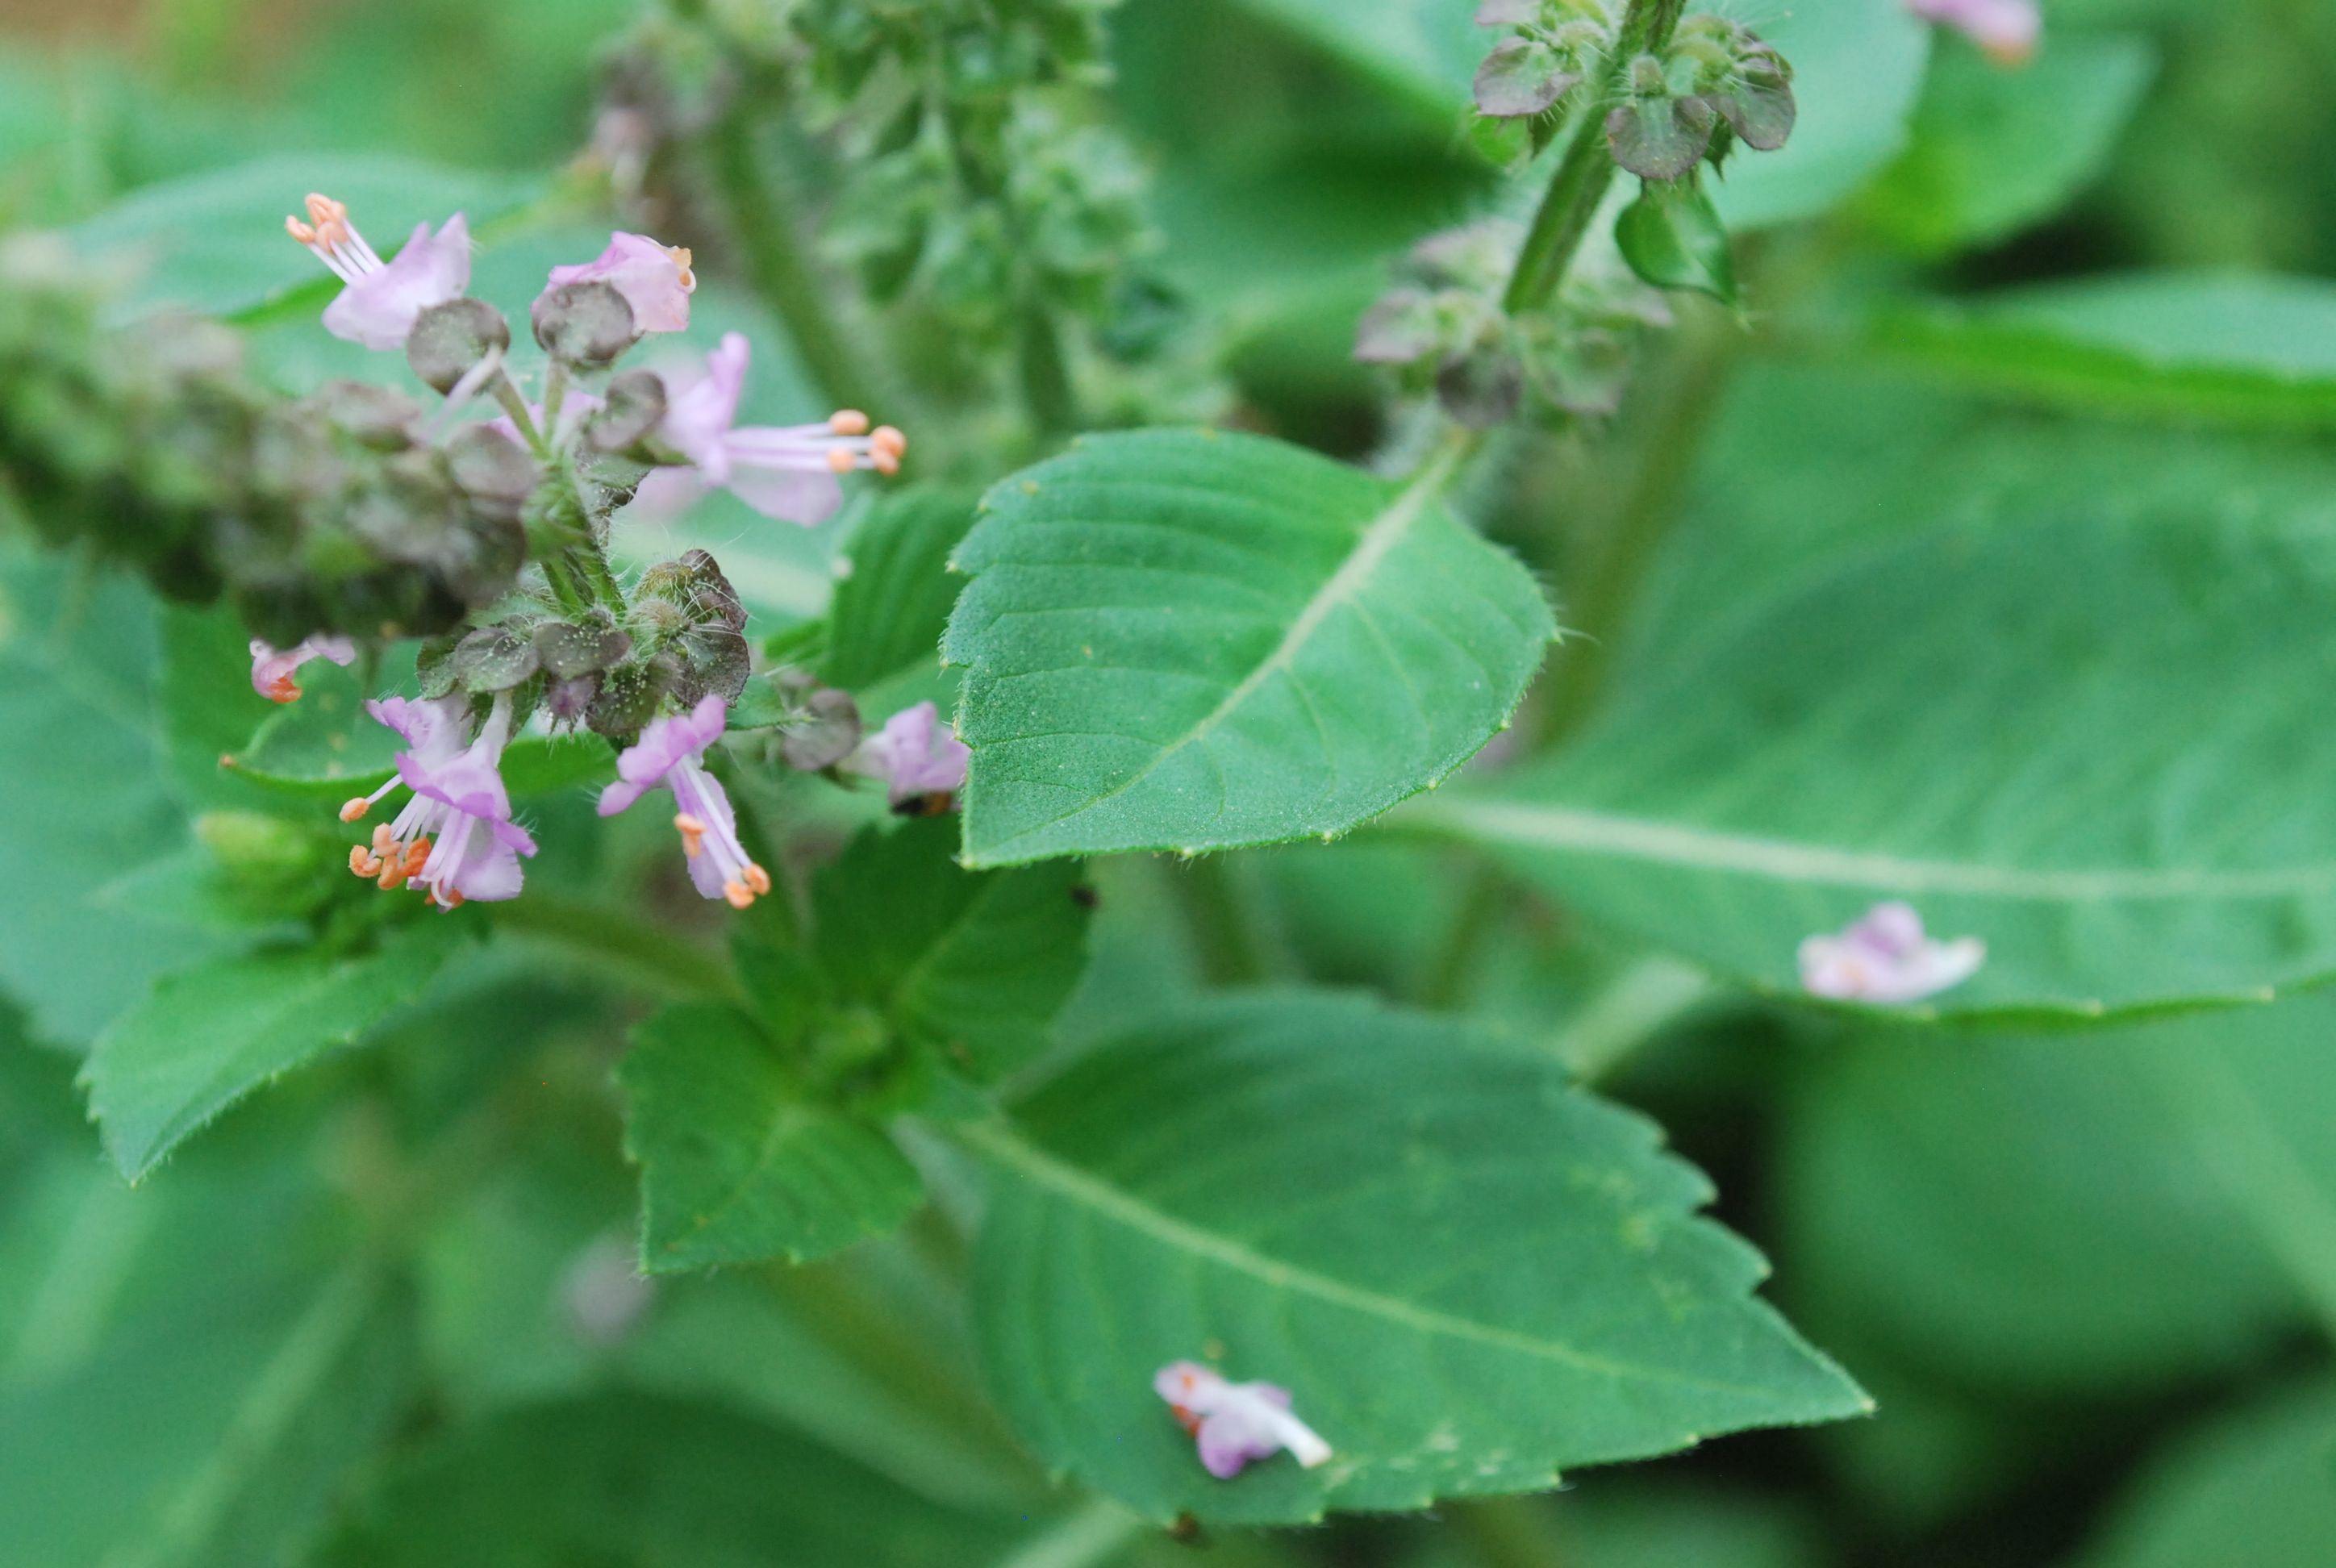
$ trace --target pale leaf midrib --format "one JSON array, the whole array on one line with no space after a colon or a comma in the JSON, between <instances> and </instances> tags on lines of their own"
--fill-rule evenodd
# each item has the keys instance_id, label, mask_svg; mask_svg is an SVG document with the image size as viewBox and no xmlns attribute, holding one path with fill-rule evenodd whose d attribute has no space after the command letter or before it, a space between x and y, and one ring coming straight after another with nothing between
<instances>
[{"instance_id":1,"label":"pale leaf midrib","mask_svg":"<svg viewBox=\"0 0 2336 1568\"><path fill-rule=\"evenodd\" d=\"M968 865L988 865L1013 853L1013 846L1038 836L1063 822L1095 809L1142 784L1173 756L1200 743L1251 699L1275 675L1287 671L1328 618L1361 590L1387 555L1400 543L1439 492L1453 466L1449 453L1430 463L1360 530L1348 556L1308 599L1277 646L1211 709L1181 735L1163 744L1148 762L1120 783L1056 815L966 859Z\"/></svg>"},{"instance_id":2,"label":"pale leaf midrib","mask_svg":"<svg viewBox=\"0 0 2336 1568\"><path fill-rule=\"evenodd\" d=\"M1903 894L1942 893L2033 902L2074 903L2203 898L2264 898L2336 890L2336 863L2254 871L2215 871L2189 868L2044 870L1901 856L1618 815L1593 810L1525 803L1445 799L1415 808L1414 825L1483 842L1759 876L1782 882L1859 888Z\"/></svg>"},{"instance_id":3,"label":"pale leaf midrib","mask_svg":"<svg viewBox=\"0 0 2336 1568\"><path fill-rule=\"evenodd\" d=\"M959 1138L1045 1189L1151 1239L1250 1277L1268 1288L1306 1296L1387 1321L1412 1331L1454 1339L1559 1364L1598 1377L1636 1380L1747 1398L1775 1399L1780 1389L1689 1376L1669 1368L1636 1364L1584 1351L1560 1342L1426 1307L1283 1261L1163 1213L1138 1198L1046 1153L997 1124L976 1124L955 1129Z\"/></svg>"}]
</instances>

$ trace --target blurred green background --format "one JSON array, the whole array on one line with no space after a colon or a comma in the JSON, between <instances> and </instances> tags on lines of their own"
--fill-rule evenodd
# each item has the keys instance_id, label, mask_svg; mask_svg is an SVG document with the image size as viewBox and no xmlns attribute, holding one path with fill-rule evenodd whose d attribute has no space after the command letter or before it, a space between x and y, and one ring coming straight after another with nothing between
<instances>
[{"instance_id":1,"label":"blurred green background","mask_svg":"<svg viewBox=\"0 0 2336 1568\"><path fill-rule=\"evenodd\" d=\"M1442 852L1368 840L1243 858L1231 874L1285 974L1454 1000L1523 1026L1590 1061L1614 1030L1668 1020L1606 1086L1652 1114L1719 1185L1718 1214L1771 1254L1779 1303L1881 1399L1878 1417L1832 1430L1735 1437L1684 1457L1579 1477L1565 1494L1246 1542L1167 1543L1046 1486L979 1399L945 1290L954 1239L938 1222L829 1265L644 1285L628 1269L633 1193L606 1078L639 998L521 942L474 954L370 1048L279 1085L133 1192L102 1166L73 1085L74 1051L150 976L205 940L141 915L137 885L7 930L15 1005L0 1008L0 1561L37 1568L218 1563L1068 1565L1198 1561L1404 1568L2311 1567L2336 1562L2336 1008L2317 1001L2099 1036L1864 1039L1712 1001L1683 970L1607 947L1538 901L1503 903L1504 935L1463 975L1436 969L1484 894ZM2111 270L2202 268L2336 275L2336 8L2321 0L2054 0L2033 75L2004 79L1942 39L1908 147L1831 218L1750 242L1754 288L1801 307L1748 350L1686 502L1679 553L1655 571L1645 625L1688 615L1733 571L1723 525L1748 516L1854 534L1909 496L1942 511L2053 482L2288 507L2336 521L2324 417L2278 435L2166 437L2146 424L2087 427L1828 336L1841 319L1888 303ZM0 228L72 228L135 191L258 159L387 152L485 173L556 170L589 141L606 49L640 19L637 0L0 0ZM1492 189L1445 116L1263 0L1130 0L1113 15L1119 108L1151 163L1170 270L1222 326L1220 361L1249 420L1352 456L1383 434L1380 392L1344 352L1391 254ZM119 873L184 839L186 799L141 728L155 678L152 611L125 604L92 655L112 718L73 734L72 764L0 762L12 904L104 879L15 843L102 812L96 862ZM1163 916L1158 867L1110 867L1097 963L1072 1030L1193 986L1209 960ZM724 558L758 611L778 621L818 608L824 542L791 533ZM23 631L50 594L23 578L11 583L0 706L54 677ZM1528 506L1503 530L1562 586L1596 564L1595 541L1538 533ZM1569 448L1527 478L1528 493L1617 485L1609 458ZM273 363L297 383L331 363L306 321ZM783 374L764 390L776 413L804 398ZM541 260L518 241L499 265L519 277Z\"/></svg>"}]
</instances>

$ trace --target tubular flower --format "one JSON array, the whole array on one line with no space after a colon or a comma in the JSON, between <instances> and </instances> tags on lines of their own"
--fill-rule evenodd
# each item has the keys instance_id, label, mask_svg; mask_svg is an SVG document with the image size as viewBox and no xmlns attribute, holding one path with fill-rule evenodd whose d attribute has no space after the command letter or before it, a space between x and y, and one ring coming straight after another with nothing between
<instances>
[{"instance_id":1,"label":"tubular flower","mask_svg":"<svg viewBox=\"0 0 2336 1568\"><path fill-rule=\"evenodd\" d=\"M315 193L307 198L307 222L287 217L286 229L346 285L323 315L324 325L333 335L378 351L401 348L422 310L463 296L471 273L471 241L463 214L455 213L433 236L427 222L417 225L404 248L385 263L350 222L345 204Z\"/></svg>"},{"instance_id":2,"label":"tubular flower","mask_svg":"<svg viewBox=\"0 0 2336 1568\"><path fill-rule=\"evenodd\" d=\"M825 423L787 427L737 427L735 424L751 349L745 336L730 332L708 356L704 375L673 392L658 435L686 461L699 485L728 489L761 514L809 526L823 521L842 504L840 476L857 468L896 473L907 446L906 436L890 425L871 430L868 416L855 410L838 411ZM688 498L674 492L676 480L687 482L677 471L662 470L651 476L668 505Z\"/></svg>"},{"instance_id":3,"label":"tubular flower","mask_svg":"<svg viewBox=\"0 0 2336 1568\"><path fill-rule=\"evenodd\" d=\"M515 823L498 766L511 729L511 698L501 695L476 738L465 746L461 737L465 706L458 699L415 702L394 696L367 705L369 713L404 739L409 748L396 755L397 774L371 795L350 799L339 813L346 823L358 821L384 795L403 784L414 795L392 823L376 828L370 844L352 846L351 872L377 881L381 888L418 887L446 911L467 901L496 901L518 897L524 879L518 857L537 852L531 837Z\"/></svg>"},{"instance_id":4,"label":"tubular flower","mask_svg":"<svg viewBox=\"0 0 2336 1568\"><path fill-rule=\"evenodd\" d=\"M1329 1445L1290 1412L1291 1397L1288 1389L1266 1382L1231 1383L1213 1370L1192 1361L1178 1361L1163 1368L1154 1377L1153 1388L1170 1406L1175 1419L1195 1438L1203 1466L1217 1479L1231 1479L1250 1462L1264 1459L1286 1447L1304 1468L1317 1467L1333 1456Z\"/></svg>"},{"instance_id":5,"label":"tubular flower","mask_svg":"<svg viewBox=\"0 0 2336 1568\"><path fill-rule=\"evenodd\" d=\"M945 810L950 795L964 785L970 752L951 731L939 724L937 705L927 700L891 716L880 731L865 739L842 765L849 770L885 780L891 803L896 810L918 801L938 798Z\"/></svg>"},{"instance_id":6,"label":"tubular flower","mask_svg":"<svg viewBox=\"0 0 2336 1568\"><path fill-rule=\"evenodd\" d=\"M604 788L597 809L604 818L625 811L652 788L662 786L672 792L677 809L673 823L681 835L692 881L705 897L725 899L734 908L745 909L771 890L771 878L745 852L737 836L735 814L722 785L701 765L702 755L725 731L727 709L720 696L708 694L689 714L660 716L645 726L638 742L622 753L618 761L618 778Z\"/></svg>"},{"instance_id":7,"label":"tubular flower","mask_svg":"<svg viewBox=\"0 0 2336 1568\"><path fill-rule=\"evenodd\" d=\"M632 309L636 329L643 334L684 331L689 324L690 297L696 287L690 249L662 246L649 237L619 231L612 233L608 246L592 262L551 268L547 290L572 283L604 281L615 287Z\"/></svg>"},{"instance_id":8,"label":"tubular flower","mask_svg":"<svg viewBox=\"0 0 2336 1568\"><path fill-rule=\"evenodd\" d=\"M1942 942L1928 938L1918 912L1902 901L1879 903L1837 936L1814 935L1802 941L1797 958L1804 987L1810 994L1832 999L1891 1004L1915 1002L1961 983L1980 968L1987 953L1984 941L1972 936Z\"/></svg>"},{"instance_id":9,"label":"tubular flower","mask_svg":"<svg viewBox=\"0 0 2336 1568\"><path fill-rule=\"evenodd\" d=\"M302 694L293 677L301 666L321 657L345 667L355 658L355 644L347 638L334 636L310 636L290 649L279 651L260 639L252 639L249 645L252 660L252 684L258 694L281 705L297 700Z\"/></svg>"},{"instance_id":10,"label":"tubular flower","mask_svg":"<svg viewBox=\"0 0 2336 1568\"><path fill-rule=\"evenodd\" d=\"M2033 57L2040 38L2042 20L2037 0L1908 0L1912 10L1919 17L1961 31L2000 66L2013 67L2024 65Z\"/></svg>"}]
</instances>

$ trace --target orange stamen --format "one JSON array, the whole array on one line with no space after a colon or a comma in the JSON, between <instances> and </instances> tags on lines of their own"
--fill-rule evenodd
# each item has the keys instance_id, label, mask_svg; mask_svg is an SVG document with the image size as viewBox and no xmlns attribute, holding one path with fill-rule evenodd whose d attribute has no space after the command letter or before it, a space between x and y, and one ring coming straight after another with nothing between
<instances>
[{"instance_id":1,"label":"orange stamen","mask_svg":"<svg viewBox=\"0 0 2336 1568\"><path fill-rule=\"evenodd\" d=\"M695 860L703 852L703 838L707 830L706 824L693 814L684 813L676 814L674 824L683 837L686 859Z\"/></svg>"},{"instance_id":2,"label":"orange stamen","mask_svg":"<svg viewBox=\"0 0 2336 1568\"><path fill-rule=\"evenodd\" d=\"M382 868L382 862L368 852L364 845L351 845L348 863L352 873L361 877L371 878L378 874Z\"/></svg>"},{"instance_id":3,"label":"orange stamen","mask_svg":"<svg viewBox=\"0 0 2336 1568\"><path fill-rule=\"evenodd\" d=\"M693 268L693 253L690 248L680 247L666 247L667 253L676 267L681 285L686 292L694 292L696 282Z\"/></svg>"},{"instance_id":4,"label":"orange stamen","mask_svg":"<svg viewBox=\"0 0 2336 1568\"><path fill-rule=\"evenodd\" d=\"M302 692L289 674L277 676L265 688L265 695L272 701L280 705L297 701Z\"/></svg>"},{"instance_id":5,"label":"orange stamen","mask_svg":"<svg viewBox=\"0 0 2336 1568\"><path fill-rule=\"evenodd\" d=\"M345 823L354 823L361 819L370 812L372 802L365 797L360 796L348 799L340 809L339 817Z\"/></svg>"},{"instance_id":6,"label":"orange stamen","mask_svg":"<svg viewBox=\"0 0 2336 1568\"><path fill-rule=\"evenodd\" d=\"M771 879L764 869L753 862L748 862L742 872L743 881L757 896L769 894L772 888Z\"/></svg>"},{"instance_id":7,"label":"orange stamen","mask_svg":"<svg viewBox=\"0 0 2336 1568\"><path fill-rule=\"evenodd\" d=\"M753 904L755 895L743 883L735 880L724 883L723 895L734 909L743 910Z\"/></svg>"},{"instance_id":8,"label":"orange stamen","mask_svg":"<svg viewBox=\"0 0 2336 1568\"><path fill-rule=\"evenodd\" d=\"M858 436L868 433L871 422L866 413L854 409L841 409L832 414L829 422L832 433L842 436Z\"/></svg>"}]
</instances>

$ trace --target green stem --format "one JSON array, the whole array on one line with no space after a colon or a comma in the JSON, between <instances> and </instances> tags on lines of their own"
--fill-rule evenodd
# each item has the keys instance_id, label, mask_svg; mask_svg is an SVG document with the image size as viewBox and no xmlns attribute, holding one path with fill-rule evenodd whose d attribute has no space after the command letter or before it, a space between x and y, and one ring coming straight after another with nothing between
<instances>
[{"instance_id":1,"label":"green stem","mask_svg":"<svg viewBox=\"0 0 2336 1568\"><path fill-rule=\"evenodd\" d=\"M714 176L730 219L743 265L751 286L783 318L799 358L828 400L838 406L868 407L872 401L873 382L834 325L834 317L797 235L774 195L774 177L764 167L756 140L758 119L748 106L755 95L743 87L728 111L716 122L708 137Z\"/></svg>"},{"instance_id":2,"label":"green stem","mask_svg":"<svg viewBox=\"0 0 2336 1568\"><path fill-rule=\"evenodd\" d=\"M548 460L550 453L545 441L523 397L506 372L499 368L490 385L491 394L511 419L526 442L531 453L540 460Z\"/></svg>"},{"instance_id":3,"label":"green stem","mask_svg":"<svg viewBox=\"0 0 2336 1568\"><path fill-rule=\"evenodd\" d=\"M1633 477L1609 526L1583 542L1583 557L1570 575L1568 656L1556 662L1546 720L1549 737L1562 737L1578 729L1594 709L1620 649L1622 635L1646 577L1675 523L1703 436L1721 404L1743 339L1731 324L1720 329L1705 321L1669 365L1645 435L1627 453Z\"/></svg>"},{"instance_id":4,"label":"green stem","mask_svg":"<svg viewBox=\"0 0 2336 1568\"><path fill-rule=\"evenodd\" d=\"M1205 979L1212 987L1258 985L1267 975L1251 914L1234 885L1223 854L1197 856L1173 869L1172 877Z\"/></svg>"},{"instance_id":5,"label":"green stem","mask_svg":"<svg viewBox=\"0 0 2336 1568\"><path fill-rule=\"evenodd\" d=\"M547 375L542 410L542 423L547 439L558 431L560 416L569 387L569 377L566 365L558 359L552 359Z\"/></svg>"},{"instance_id":6,"label":"green stem","mask_svg":"<svg viewBox=\"0 0 2336 1568\"><path fill-rule=\"evenodd\" d=\"M1483 1568L1565 1568L1567 1558L1550 1537L1548 1509L1533 1495L1481 1499L1458 1505L1448 1510L1446 1517L1466 1545L1467 1555Z\"/></svg>"},{"instance_id":7,"label":"green stem","mask_svg":"<svg viewBox=\"0 0 2336 1568\"><path fill-rule=\"evenodd\" d=\"M674 997L738 1000L735 975L720 957L696 944L671 935L611 907L531 891L527 897L497 906L496 927L547 941L613 973L628 975L652 989Z\"/></svg>"},{"instance_id":8,"label":"green stem","mask_svg":"<svg viewBox=\"0 0 2336 1568\"><path fill-rule=\"evenodd\" d=\"M1472 866L1452 920L1416 992L1418 1005L1434 1011L1453 1008L1475 967L1476 954L1484 940L1494 930L1508 904L1506 882L1494 865L1480 859Z\"/></svg>"},{"instance_id":9,"label":"green stem","mask_svg":"<svg viewBox=\"0 0 2336 1568\"><path fill-rule=\"evenodd\" d=\"M1593 1082L1606 1076L1625 1058L1710 996L1712 985L1701 972L1669 958L1650 957L1634 963L1590 998L1552 1043L1552 1049L1582 1082Z\"/></svg>"},{"instance_id":10,"label":"green stem","mask_svg":"<svg viewBox=\"0 0 2336 1568\"><path fill-rule=\"evenodd\" d=\"M998 1568L1094 1568L1113 1560L1123 1547L1144 1532L1144 1521L1118 1504L1098 1498L1066 1516L1001 1561Z\"/></svg>"},{"instance_id":11,"label":"green stem","mask_svg":"<svg viewBox=\"0 0 2336 1568\"><path fill-rule=\"evenodd\" d=\"M1684 0L1631 0L1614 51L1592 81L1592 87L1520 252L1503 298L1504 308L1514 316L1545 305L1561 285L1618 170L1604 133L1606 114L1636 55L1659 51L1668 43L1683 9Z\"/></svg>"},{"instance_id":12,"label":"green stem","mask_svg":"<svg viewBox=\"0 0 2336 1568\"><path fill-rule=\"evenodd\" d=\"M1024 402L1036 430L1042 435L1060 435L1077 429L1079 417L1076 393L1070 378L1057 324L1049 307L1035 300L1023 310L1018 330L1020 382Z\"/></svg>"}]
</instances>

